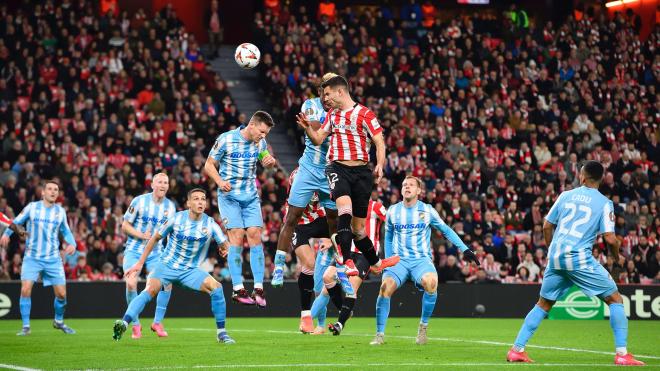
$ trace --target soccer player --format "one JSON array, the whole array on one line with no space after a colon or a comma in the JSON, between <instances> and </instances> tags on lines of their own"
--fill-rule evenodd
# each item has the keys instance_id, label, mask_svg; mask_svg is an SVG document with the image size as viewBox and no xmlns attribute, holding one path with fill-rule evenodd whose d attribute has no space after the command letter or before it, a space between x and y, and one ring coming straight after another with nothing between
<instances>
[{"instance_id":1,"label":"soccer player","mask_svg":"<svg viewBox=\"0 0 660 371\"><path fill-rule=\"evenodd\" d=\"M341 282L346 281L346 276L356 276L359 272L350 256L353 240L358 250L362 253L374 270L379 271L398 262L399 256L393 256L380 261L372 243L365 233L365 220L375 176L378 182L382 176L386 154L382 130L374 113L364 106L353 101L349 93L349 84L343 76L335 76L322 83L324 100L333 108L327 115L321 127L316 131L304 112L297 116L297 123L305 129L307 135L314 144L319 145L332 133L328 154L329 164L326 168L326 176L332 196L336 203L338 211L337 233L331 236L334 245L339 247L337 275ZM377 162L372 173L369 168L369 151L372 140L376 146ZM351 285L343 285L347 295L352 296Z\"/></svg>"},{"instance_id":2,"label":"soccer player","mask_svg":"<svg viewBox=\"0 0 660 371\"><path fill-rule=\"evenodd\" d=\"M556 301L565 295L574 284L590 297L597 296L610 307L610 322L614 335L616 353L614 360L615 365L643 365L644 363L635 359L627 350L628 321L624 311L623 301L615 283L605 268L594 259L591 252L596 236L602 233L614 257L619 256L620 241L614 233L614 225L615 219L613 203L598 191L604 171L603 165L596 161L586 161L579 173L580 187L560 194L545 219L543 229L545 241L549 247L548 256L548 264L544 274L539 300L526 317L512 348L507 353L507 362L533 362L525 351L525 346Z\"/></svg>"},{"instance_id":3,"label":"soccer player","mask_svg":"<svg viewBox=\"0 0 660 371\"><path fill-rule=\"evenodd\" d=\"M265 307L266 303L263 287L263 280L265 267L264 254L261 239L263 220L261 209L261 204L256 185L257 160L265 167L273 167L276 163L274 157L269 154L265 138L275 124L272 117L264 111L258 111L253 114L248 124L222 134L217 139L209 154L204 168L207 175L214 181L218 188L218 204L222 219L227 221L226 226L230 243L228 261L233 287L232 299L241 304ZM254 289L250 297L243 286L242 267L242 254L243 242L246 235L250 251L250 264L254 279Z\"/></svg>"},{"instance_id":4,"label":"soccer player","mask_svg":"<svg viewBox=\"0 0 660 371\"><path fill-rule=\"evenodd\" d=\"M215 240L219 247L220 255L225 256L227 252L226 238L221 229L212 218L204 213L207 203L206 192L198 187L189 191L187 197L187 205L188 209L177 213L171 218L153 234L136 264L126 271L126 275L131 276L139 274L153 249L162 238L168 237L167 244L160 256L160 259L148 278L145 290L140 293L130 304L122 320L116 320L113 329L113 339L119 341L129 325L161 289L161 287L176 283L190 289L210 294L211 300L211 308L215 318L217 329L217 340L222 343L231 344L235 342L227 333L225 329L226 305L222 285L206 272L198 267L206 257L211 240Z\"/></svg>"},{"instance_id":5,"label":"soccer player","mask_svg":"<svg viewBox=\"0 0 660 371\"><path fill-rule=\"evenodd\" d=\"M32 287L41 275L44 286L53 286L55 296L54 303L54 318L53 327L62 331L66 334L75 334L74 330L66 325L63 320L66 304L66 282L62 258L59 251L60 242L59 235L63 236L65 242L63 251L70 256L76 251L76 242L68 224L64 208L60 205L55 203L59 194L59 185L54 181L46 181L42 193L43 201L30 202L14 220L14 224L21 225L27 224L28 237L21 272L21 290L19 306L23 325L22 330L16 335L25 336L30 334L30 316ZM6 248L13 233L12 229L6 229L0 240L0 246Z\"/></svg>"},{"instance_id":6,"label":"soccer player","mask_svg":"<svg viewBox=\"0 0 660 371\"><path fill-rule=\"evenodd\" d=\"M339 311L339 317L336 323L328 325L329 330L336 336L340 334L351 315L356 302L358 291L363 281L368 278L370 270L370 265L362 253L353 245L351 248L351 258L355 263L359 273L357 276L350 276L349 279L353 290L353 294L347 293L345 298L343 298L341 289L336 285L337 279L337 268L333 266L328 268L324 275L324 284L326 289L317 300L319 305L325 307L330 299L331 299ZM373 245L378 255L380 245L379 238L380 228L385 218L386 211L382 203L370 199L367 214L366 232ZM320 313L318 306L311 311L315 314Z\"/></svg>"},{"instance_id":7,"label":"soccer player","mask_svg":"<svg viewBox=\"0 0 660 371\"><path fill-rule=\"evenodd\" d=\"M479 265L477 257L451 228L445 224L434 207L417 199L422 191L422 183L420 179L409 175L404 180L402 187L403 201L388 208L385 226L385 256L391 256L396 255L401 257L399 264L384 270L380 291L376 304L376 336L370 344L375 345L383 345L385 328L390 308L390 299L394 292L409 279L414 282L417 287L423 289L421 318L416 339L417 344L426 344L428 322L436 304L438 279L432 256L432 250L430 241L432 228L440 231L448 240L462 251L464 259L474 262Z\"/></svg>"},{"instance_id":8,"label":"soccer player","mask_svg":"<svg viewBox=\"0 0 660 371\"><path fill-rule=\"evenodd\" d=\"M328 225L325 210L321 205L318 195L315 193L303 213L292 237L293 249L302 268L298 278L298 284L301 301L301 319L299 329L302 333L312 333L314 329L310 310L314 293L319 293L323 286L322 273L330 265L331 260L327 251L319 251L319 257L315 258L315 250L310 244L310 239L321 239L321 246L330 246ZM289 176L289 187L294 184L300 169L296 168ZM290 207L287 203L285 213L287 217ZM319 321L324 324L324 317Z\"/></svg>"},{"instance_id":9,"label":"soccer player","mask_svg":"<svg viewBox=\"0 0 660 371\"><path fill-rule=\"evenodd\" d=\"M283 271L286 254L290 249L293 233L315 194L319 199L320 204L324 209L327 215L327 223L330 229L329 233L332 234L336 232L337 211L335 202L331 200L329 187L324 172L327 165L327 154L330 143L328 137L317 146L306 135L304 153L300 159L297 175L292 185L287 202L288 210L278 238L278 248L274 262L275 266L271 283L275 288L283 285ZM320 98L306 99L301 108L301 112L305 113L312 127L317 130L325 120L326 112L332 108L326 102ZM320 84L338 75L332 73L328 73L323 76L319 85L319 97L324 94Z\"/></svg>"},{"instance_id":10,"label":"soccer player","mask_svg":"<svg viewBox=\"0 0 660 371\"><path fill-rule=\"evenodd\" d=\"M123 218L122 230L128 237L125 246L123 265L124 272L134 266L140 257L153 232L168 221L176 212L175 203L165 197L169 188L169 177L164 173L158 173L153 177L151 185L153 192L141 195L133 199ZM160 337L168 337L167 333L163 327L162 323L171 294L172 286L167 284L158 294L154 320L150 328ZM129 277L125 275L127 306L137 295L137 285L138 274ZM162 241L159 241L146 260L146 269L149 274L158 263L162 249ZM140 339L142 327L137 316L133 318L132 339Z\"/></svg>"},{"instance_id":11,"label":"soccer player","mask_svg":"<svg viewBox=\"0 0 660 371\"><path fill-rule=\"evenodd\" d=\"M12 231L13 233L17 233L22 240L24 240L27 235L26 231L20 226L14 224L12 220L0 211L0 227L5 227Z\"/></svg>"}]
</instances>

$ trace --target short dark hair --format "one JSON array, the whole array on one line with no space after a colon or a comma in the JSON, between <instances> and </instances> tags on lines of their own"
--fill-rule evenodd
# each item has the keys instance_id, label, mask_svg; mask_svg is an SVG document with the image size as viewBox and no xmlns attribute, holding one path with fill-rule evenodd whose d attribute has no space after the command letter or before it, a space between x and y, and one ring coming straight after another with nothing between
<instances>
[{"instance_id":1,"label":"short dark hair","mask_svg":"<svg viewBox=\"0 0 660 371\"><path fill-rule=\"evenodd\" d=\"M254 113L250 121L254 120L265 124L270 127L274 127L274 121L271 115L268 113L264 111L259 110Z\"/></svg>"},{"instance_id":2,"label":"short dark hair","mask_svg":"<svg viewBox=\"0 0 660 371\"><path fill-rule=\"evenodd\" d=\"M589 160L591 161L586 161L583 165L582 169L585 173L586 177L595 182L600 182L603 176L604 172L604 167L597 161Z\"/></svg>"},{"instance_id":3,"label":"short dark hair","mask_svg":"<svg viewBox=\"0 0 660 371\"><path fill-rule=\"evenodd\" d=\"M336 87L342 87L349 91L349 85L347 80L342 76L338 75L338 76L333 77L323 82L321 85L322 88L331 87L335 88Z\"/></svg>"},{"instance_id":4,"label":"short dark hair","mask_svg":"<svg viewBox=\"0 0 660 371\"><path fill-rule=\"evenodd\" d=\"M191 199L192 194L197 192L201 192L202 193L206 196L206 191L204 189L200 188L194 188L189 191L188 191L187 195L187 199Z\"/></svg>"},{"instance_id":5,"label":"short dark hair","mask_svg":"<svg viewBox=\"0 0 660 371\"><path fill-rule=\"evenodd\" d=\"M53 179L46 179L48 180L44 180L43 184L44 188L47 184L53 184L57 186L59 190L61 188L59 182Z\"/></svg>"}]
</instances>

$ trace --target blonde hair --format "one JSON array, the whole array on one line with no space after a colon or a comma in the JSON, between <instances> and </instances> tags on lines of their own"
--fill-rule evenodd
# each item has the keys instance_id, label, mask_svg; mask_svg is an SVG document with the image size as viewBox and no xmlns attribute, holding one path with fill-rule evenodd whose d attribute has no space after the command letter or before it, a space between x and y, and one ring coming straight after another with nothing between
<instances>
[{"instance_id":1,"label":"blonde hair","mask_svg":"<svg viewBox=\"0 0 660 371\"><path fill-rule=\"evenodd\" d=\"M415 180L419 188L421 189L423 188L422 185L422 180L415 176L409 175L405 177L404 181L410 179L411 179Z\"/></svg>"}]
</instances>

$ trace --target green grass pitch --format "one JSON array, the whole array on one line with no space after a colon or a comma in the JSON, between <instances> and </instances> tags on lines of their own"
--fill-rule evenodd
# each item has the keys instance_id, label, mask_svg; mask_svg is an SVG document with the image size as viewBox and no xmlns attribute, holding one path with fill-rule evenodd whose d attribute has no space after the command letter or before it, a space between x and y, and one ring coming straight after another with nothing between
<instances>
[{"instance_id":1,"label":"green grass pitch","mask_svg":"<svg viewBox=\"0 0 660 371\"><path fill-rule=\"evenodd\" d=\"M20 370L43 369L114 369L137 370L198 369L301 369L308 370L347 367L352 369L411 370L430 369L465 370L515 369L574 370L610 369L613 365L613 340L608 321L544 321L527 349L536 365L506 364L506 353L523 319L462 319L436 318L431 320L429 328L429 344L420 347L414 343L418 318L389 318L385 346L375 347L368 344L374 333L375 320L371 318L353 318L341 336L335 337L328 334L321 336L303 335L297 332L298 320L293 318L228 318L227 328L238 344L226 345L216 343L213 318L166 318L165 323L170 338L159 339L148 330L149 319L142 320L146 330L140 340L130 339L130 329L118 343L112 340L113 319L72 320L66 322L79 333L69 336L51 328L51 321L39 320L32 321L32 334L27 337L14 336L20 328L20 321L10 320L0 321L0 368ZM629 321L629 350L653 369L660 369L660 321Z\"/></svg>"}]
</instances>

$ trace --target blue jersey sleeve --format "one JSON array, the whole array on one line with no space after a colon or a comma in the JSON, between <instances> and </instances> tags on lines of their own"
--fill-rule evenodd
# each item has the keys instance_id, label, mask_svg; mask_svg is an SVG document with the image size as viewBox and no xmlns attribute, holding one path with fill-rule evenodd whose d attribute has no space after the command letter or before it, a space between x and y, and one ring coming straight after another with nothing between
<instances>
[{"instance_id":1,"label":"blue jersey sleeve","mask_svg":"<svg viewBox=\"0 0 660 371\"><path fill-rule=\"evenodd\" d=\"M561 202L563 194L563 193L558 197L545 218L547 221L555 225L559 224L558 223L559 218L559 214L561 207Z\"/></svg>"},{"instance_id":2,"label":"blue jersey sleeve","mask_svg":"<svg viewBox=\"0 0 660 371\"><path fill-rule=\"evenodd\" d=\"M394 230L392 221L393 207L387 211L385 223L385 242L384 240L385 248L385 258L392 256L393 252L393 245L392 247L393 239L393 234Z\"/></svg>"},{"instance_id":3,"label":"blue jersey sleeve","mask_svg":"<svg viewBox=\"0 0 660 371\"><path fill-rule=\"evenodd\" d=\"M616 217L615 217L613 205L612 201L608 200L608 201L604 203L603 210L600 222L599 229L599 233L601 234L603 233L614 232L615 222Z\"/></svg>"},{"instance_id":4,"label":"blue jersey sleeve","mask_svg":"<svg viewBox=\"0 0 660 371\"><path fill-rule=\"evenodd\" d=\"M453 245L457 247L462 251L468 250L468 248L455 231L446 224L441 218L438 213L434 208L429 206L429 208L431 215L431 226L442 233Z\"/></svg>"},{"instance_id":5,"label":"blue jersey sleeve","mask_svg":"<svg viewBox=\"0 0 660 371\"><path fill-rule=\"evenodd\" d=\"M258 148L258 152L260 153L264 151L268 150L268 145L265 139L262 139L259 143Z\"/></svg>"},{"instance_id":6,"label":"blue jersey sleeve","mask_svg":"<svg viewBox=\"0 0 660 371\"><path fill-rule=\"evenodd\" d=\"M66 217L66 213L62 210L62 219L60 223L59 229L63 236L65 241L69 244L75 246L73 247L77 247L77 245L74 236L71 231Z\"/></svg>"},{"instance_id":7,"label":"blue jersey sleeve","mask_svg":"<svg viewBox=\"0 0 660 371\"><path fill-rule=\"evenodd\" d=\"M163 238L172 232L173 230L174 223L177 218L175 217L169 219L168 222L161 226L161 227L158 232L161 237L162 238Z\"/></svg>"},{"instance_id":8,"label":"blue jersey sleeve","mask_svg":"<svg viewBox=\"0 0 660 371\"><path fill-rule=\"evenodd\" d=\"M135 220L137 216L138 211L139 197L135 197L131 202L128 208L123 217L123 220L127 221L132 224Z\"/></svg>"},{"instance_id":9,"label":"blue jersey sleeve","mask_svg":"<svg viewBox=\"0 0 660 371\"><path fill-rule=\"evenodd\" d=\"M220 245L226 242L227 240L226 236L225 236L220 227L215 221L211 220L210 223L209 223L211 227L212 237L216 242L219 246Z\"/></svg>"},{"instance_id":10,"label":"blue jersey sleeve","mask_svg":"<svg viewBox=\"0 0 660 371\"><path fill-rule=\"evenodd\" d=\"M227 137L226 133L221 135L220 135L216 141L209 154L209 158L212 158L217 161L220 161L223 157L226 151L227 144Z\"/></svg>"},{"instance_id":11,"label":"blue jersey sleeve","mask_svg":"<svg viewBox=\"0 0 660 371\"><path fill-rule=\"evenodd\" d=\"M13 221L14 224L19 225L25 225L29 218L29 214L32 207L33 203L29 203ZM10 237L13 233L13 232L10 228L6 228L3 234L5 236L6 236Z\"/></svg>"}]
</instances>

